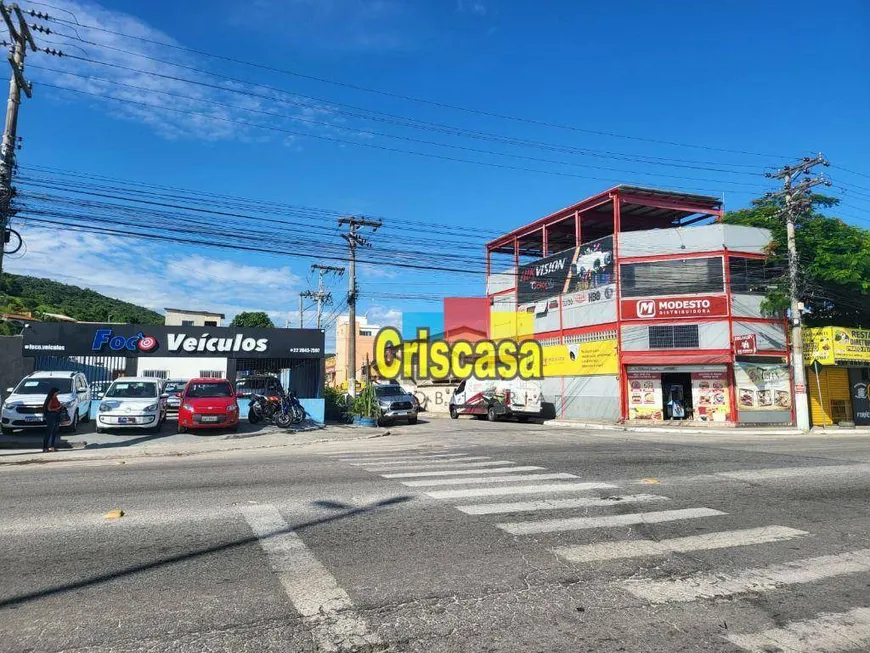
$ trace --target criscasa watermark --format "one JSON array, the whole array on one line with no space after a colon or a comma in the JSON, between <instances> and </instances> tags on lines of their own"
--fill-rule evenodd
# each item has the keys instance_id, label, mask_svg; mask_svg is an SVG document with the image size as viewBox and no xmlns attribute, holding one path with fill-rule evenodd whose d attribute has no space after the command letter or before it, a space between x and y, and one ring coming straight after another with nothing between
<instances>
[{"instance_id":1,"label":"criscasa watermark","mask_svg":"<svg viewBox=\"0 0 870 653\"><path fill-rule=\"evenodd\" d=\"M380 375L386 379L409 378L438 380L475 378L482 379L539 379L543 377L544 354L540 343L534 340L479 340L474 342L459 340L451 342L441 339L430 340L428 328L418 328L416 340L405 341L395 327L384 327L375 335L374 360Z\"/></svg>"}]
</instances>

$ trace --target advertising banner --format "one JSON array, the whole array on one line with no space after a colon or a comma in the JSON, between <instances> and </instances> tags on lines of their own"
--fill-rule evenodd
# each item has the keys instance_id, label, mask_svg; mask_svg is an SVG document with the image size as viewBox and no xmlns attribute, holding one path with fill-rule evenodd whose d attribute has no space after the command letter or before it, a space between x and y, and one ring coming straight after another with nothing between
<instances>
[{"instance_id":1,"label":"advertising banner","mask_svg":"<svg viewBox=\"0 0 870 653\"><path fill-rule=\"evenodd\" d=\"M663 410L661 380L661 374L652 372L638 372L629 370L627 374L628 388L628 399L629 419L636 420L663 420Z\"/></svg>"},{"instance_id":2,"label":"advertising banner","mask_svg":"<svg viewBox=\"0 0 870 653\"><path fill-rule=\"evenodd\" d=\"M864 329L837 327L808 328L804 332L804 358L806 365L816 361L824 365L833 365L840 361L849 362L870 363L870 330Z\"/></svg>"},{"instance_id":3,"label":"advertising banner","mask_svg":"<svg viewBox=\"0 0 870 653\"><path fill-rule=\"evenodd\" d=\"M709 372L695 372L691 373L693 399L693 404L695 408L695 419L699 421L710 421L723 422L727 420L730 410L727 375L725 369L721 371Z\"/></svg>"},{"instance_id":4,"label":"advertising banner","mask_svg":"<svg viewBox=\"0 0 870 653\"><path fill-rule=\"evenodd\" d=\"M849 368L849 378L854 424L863 426L870 425L870 381L866 380L863 374L863 370L856 368Z\"/></svg>"},{"instance_id":5,"label":"advertising banner","mask_svg":"<svg viewBox=\"0 0 870 653\"><path fill-rule=\"evenodd\" d=\"M128 357L164 356L244 358L322 358L324 350L324 332L313 329L287 329L171 326L155 325L53 323L32 323L23 333L23 356L78 356L101 355Z\"/></svg>"},{"instance_id":6,"label":"advertising banner","mask_svg":"<svg viewBox=\"0 0 870 653\"><path fill-rule=\"evenodd\" d=\"M715 317L727 315L727 301L725 295L705 295L703 296L686 296L633 299L625 299L621 300L622 320L650 320L692 317Z\"/></svg>"},{"instance_id":7,"label":"advertising banner","mask_svg":"<svg viewBox=\"0 0 870 653\"><path fill-rule=\"evenodd\" d=\"M777 411L790 410L792 406L789 369L784 365L778 364L762 364L739 362L735 362L734 367L737 397L737 410L751 411L766 410Z\"/></svg>"},{"instance_id":8,"label":"advertising banner","mask_svg":"<svg viewBox=\"0 0 870 653\"><path fill-rule=\"evenodd\" d=\"M601 341L544 347L544 377L601 375L618 373L617 341L612 339Z\"/></svg>"},{"instance_id":9,"label":"advertising banner","mask_svg":"<svg viewBox=\"0 0 870 653\"><path fill-rule=\"evenodd\" d=\"M734 350L736 355L752 355L757 353L757 339L756 334L749 334L747 335L742 335L734 336Z\"/></svg>"},{"instance_id":10,"label":"advertising banner","mask_svg":"<svg viewBox=\"0 0 870 653\"><path fill-rule=\"evenodd\" d=\"M519 304L527 304L549 299L562 294L596 290L602 288L599 299L605 298L604 286L613 286L615 282L615 267L612 236L608 236L592 242L551 255L520 267L518 273L517 300Z\"/></svg>"}]
</instances>

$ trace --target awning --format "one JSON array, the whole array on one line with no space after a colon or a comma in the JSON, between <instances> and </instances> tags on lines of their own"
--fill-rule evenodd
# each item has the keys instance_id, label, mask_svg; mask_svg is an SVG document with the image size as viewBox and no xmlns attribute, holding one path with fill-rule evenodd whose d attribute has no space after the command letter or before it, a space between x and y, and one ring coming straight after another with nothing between
<instances>
[{"instance_id":1,"label":"awning","mask_svg":"<svg viewBox=\"0 0 870 653\"><path fill-rule=\"evenodd\" d=\"M686 352L664 351L623 351L621 353L621 362L625 365L662 365L666 366L681 365L692 365L722 363L732 363L731 352L727 350L706 350Z\"/></svg>"}]
</instances>

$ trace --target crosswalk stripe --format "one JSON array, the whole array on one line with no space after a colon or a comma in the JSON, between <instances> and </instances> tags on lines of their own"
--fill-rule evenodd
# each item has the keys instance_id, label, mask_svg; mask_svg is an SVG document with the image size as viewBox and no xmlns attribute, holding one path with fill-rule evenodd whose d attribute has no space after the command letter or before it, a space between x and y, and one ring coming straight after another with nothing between
<instances>
[{"instance_id":1,"label":"crosswalk stripe","mask_svg":"<svg viewBox=\"0 0 870 653\"><path fill-rule=\"evenodd\" d=\"M805 531L781 526L765 527L717 532L707 534L661 540L641 540L606 542L587 545L557 547L550 550L568 561L578 563L604 560L608 560L727 548L788 540L810 534Z\"/></svg>"},{"instance_id":2,"label":"crosswalk stripe","mask_svg":"<svg viewBox=\"0 0 870 653\"><path fill-rule=\"evenodd\" d=\"M482 497L504 496L526 494L542 494L568 492L574 492L603 489L612 489L618 487L612 484L592 482L580 482L578 483L561 483L480 488L471 488L455 490L439 490L426 492L427 496L437 499L456 499Z\"/></svg>"},{"instance_id":3,"label":"crosswalk stripe","mask_svg":"<svg viewBox=\"0 0 870 653\"><path fill-rule=\"evenodd\" d=\"M370 463L378 463L382 464L392 462L422 462L430 460L453 459L467 458L469 454L425 454L413 455L391 456L382 456L374 458L361 458L357 457L351 458L340 458L341 462L350 463L359 463L363 464Z\"/></svg>"},{"instance_id":4,"label":"crosswalk stripe","mask_svg":"<svg viewBox=\"0 0 870 653\"><path fill-rule=\"evenodd\" d=\"M647 523L658 523L686 519L725 515L727 513L707 508L692 508L675 510L594 517L582 517L524 522L501 523L496 526L509 533L516 535L525 535L595 528L602 528Z\"/></svg>"},{"instance_id":5,"label":"crosswalk stripe","mask_svg":"<svg viewBox=\"0 0 870 653\"><path fill-rule=\"evenodd\" d=\"M763 631L755 634L737 634L725 636L731 643L752 653L769 653L773 651L781 651L791 653L835 653L870 648L870 608L862 607L842 613L824 613L813 619L788 623L785 627Z\"/></svg>"},{"instance_id":6,"label":"crosswalk stripe","mask_svg":"<svg viewBox=\"0 0 870 653\"><path fill-rule=\"evenodd\" d=\"M817 476L833 475L842 476L850 474L865 475L870 472L870 464L856 464L854 465L843 465L808 467L775 468L752 470L745 470L730 472L721 472L716 475L735 480L758 481Z\"/></svg>"},{"instance_id":7,"label":"crosswalk stripe","mask_svg":"<svg viewBox=\"0 0 870 653\"><path fill-rule=\"evenodd\" d=\"M515 467L501 467L489 469L451 470L426 471L383 474L383 478L393 479L400 478L429 477L452 476L466 476L478 474L488 474L521 472L541 470L545 468L538 466L519 466Z\"/></svg>"},{"instance_id":8,"label":"crosswalk stripe","mask_svg":"<svg viewBox=\"0 0 870 653\"><path fill-rule=\"evenodd\" d=\"M407 481L401 481L402 484L409 487L418 487L442 485L454 485L477 484L509 482L526 481L536 481L570 479L577 478L577 476L567 473L547 473L545 474L522 474L510 476L477 477L471 478L430 479Z\"/></svg>"},{"instance_id":9,"label":"crosswalk stripe","mask_svg":"<svg viewBox=\"0 0 870 653\"><path fill-rule=\"evenodd\" d=\"M391 463L377 464L373 466L366 464L357 463L353 465L363 467L368 471L375 472L405 470L448 469L463 469L510 465L516 464L512 461L504 460L488 460L487 457L469 457L462 460L463 462L455 462L451 460L420 464L410 463ZM464 462L467 460L475 461L477 462Z\"/></svg>"},{"instance_id":10,"label":"crosswalk stripe","mask_svg":"<svg viewBox=\"0 0 870 653\"><path fill-rule=\"evenodd\" d=\"M367 648L383 644L380 637L368 628L366 621L358 614L349 596L325 566L319 561L296 533L292 531L277 509L273 505L263 504L242 507L241 511L258 540L288 597L312 632L313 638L321 651L338 651L350 647Z\"/></svg>"},{"instance_id":11,"label":"crosswalk stripe","mask_svg":"<svg viewBox=\"0 0 870 653\"><path fill-rule=\"evenodd\" d=\"M597 498L580 498L543 500L526 502L492 503L465 505L456 505L456 509L467 514L474 515L497 514L578 508L591 507L611 507L628 503L639 503L659 501L668 501L668 497L648 494L639 494Z\"/></svg>"},{"instance_id":12,"label":"crosswalk stripe","mask_svg":"<svg viewBox=\"0 0 870 653\"><path fill-rule=\"evenodd\" d=\"M637 597L645 599L652 603L687 602L708 598L730 596L741 593L770 591L788 585L808 583L839 576L870 571L870 548L845 553L798 560L793 562L746 570L733 575L721 574L702 574L669 581L639 580L626 582L626 589Z\"/></svg>"}]
</instances>

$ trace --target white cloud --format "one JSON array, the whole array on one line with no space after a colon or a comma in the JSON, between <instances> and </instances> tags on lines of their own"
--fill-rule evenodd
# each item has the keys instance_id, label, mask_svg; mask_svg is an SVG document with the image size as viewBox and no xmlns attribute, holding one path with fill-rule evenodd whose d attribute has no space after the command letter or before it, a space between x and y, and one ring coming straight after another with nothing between
<instances>
[{"instance_id":1,"label":"white cloud","mask_svg":"<svg viewBox=\"0 0 870 653\"><path fill-rule=\"evenodd\" d=\"M288 316L296 309L298 293L303 287L302 280L287 266L273 267L161 247L149 242L119 237L18 225L26 244L26 254L20 258L7 257L4 261L4 269L11 273L47 278L94 290L103 294L161 312L167 306L208 310L225 313L229 322L237 312L265 310L278 326L283 326Z\"/></svg>"},{"instance_id":2,"label":"white cloud","mask_svg":"<svg viewBox=\"0 0 870 653\"><path fill-rule=\"evenodd\" d=\"M376 324L382 327L391 326L401 329L402 323L402 311L398 309L376 305L368 308L365 313L369 322Z\"/></svg>"}]
</instances>

